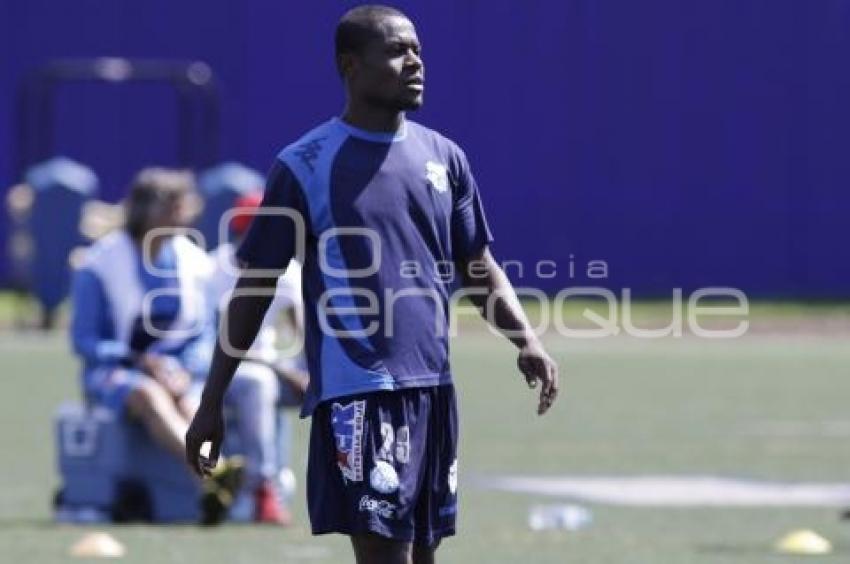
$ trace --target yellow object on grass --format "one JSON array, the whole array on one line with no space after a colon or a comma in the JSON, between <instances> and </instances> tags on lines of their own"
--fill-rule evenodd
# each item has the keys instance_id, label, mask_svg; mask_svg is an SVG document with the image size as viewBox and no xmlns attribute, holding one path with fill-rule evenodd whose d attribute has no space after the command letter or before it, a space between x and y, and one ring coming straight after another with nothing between
<instances>
[{"instance_id":1,"label":"yellow object on grass","mask_svg":"<svg viewBox=\"0 0 850 564\"><path fill-rule=\"evenodd\" d=\"M103 532L92 532L84 536L71 547L69 551L70 555L74 557L87 558L118 558L123 557L126 553L125 547L113 537L107 533Z\"/></svg>"},{"instance_id":2,"label":"yellow object on grass","mask_svg":"<svg viewBox=\"0 0 850 564\"><path fill-rule=\"evenodd\" d=\"M802 529L793 531L784 536L776 543L775 547L776 551L783 554L800 555L824 555L832 552L832 546L829 540L828 540L812 530Z\"/></svg>"}]
</instances>

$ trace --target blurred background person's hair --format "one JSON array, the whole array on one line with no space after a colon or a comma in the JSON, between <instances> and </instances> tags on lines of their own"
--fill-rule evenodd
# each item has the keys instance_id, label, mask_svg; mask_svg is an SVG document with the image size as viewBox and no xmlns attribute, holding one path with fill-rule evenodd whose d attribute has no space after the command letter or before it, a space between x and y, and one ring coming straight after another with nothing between
<instances>
[{"instance_id":1,"label":"blurred background person's hair","mask_svg":"<svg viewBox=\"0 0 850 564\"><path fill-rule=\"evenodd\" d=\"M125 201L125 228L133 239L139 242L152 229L163 227L184 227L190 225L199 211L200 203L196 188L195 177L190 171L174 170L153 167L144 169L134 178Z\"/></svg>"}]
</instances>

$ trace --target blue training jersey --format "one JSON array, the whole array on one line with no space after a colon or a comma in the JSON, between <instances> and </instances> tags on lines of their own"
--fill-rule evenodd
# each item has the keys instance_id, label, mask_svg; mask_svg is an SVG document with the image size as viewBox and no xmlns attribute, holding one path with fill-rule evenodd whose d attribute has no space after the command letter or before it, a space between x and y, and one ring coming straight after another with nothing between
<instances>
[{"instance_id":1,"label":"blue training jersey","mask_svg":"<svg viewBox=\"0 0 850 564\"><path fill-rule=\"evenodd\" d=\"M492 241L472 172L463 152L456 144L430 129L407 120L395 134L364 131L335 118L315 128L279 154L269 174L261 212L254 219L236 255L250 269L282 270L298 252L303 252L303 291L305 307L305 346L311 380L301 415L309 415L318 403L336 397L367 392L439 385L451 382L449 362L449 300L464 263ZM304 222L278 212L283 208L297 212Z\"/></svg>"},{"instance_id":2,"label":"blue training jersey","mask_svg":"<svg viewBox=\"0 0 850 564\"><path fill-rule=\"evenodd\" d=\"M145 352L158 340L156 336L147 333L141 315L135 320L129 336L129 342L118 341L118 333L112 313L112 301L121 297L108 295L105 285L92 268L85 267L75 271L72 278L71 293L72 312L70 334L73 349L83 362L83 385L86 395L91 394L104 375L103 368L109 371L120 365L131 365L131 354ZM143 292L162 292L148 303L148 321L161 330L165 330L178 319L182 305L179 291L178 262L172 246L164 245L152 265L169 276L161 276L148 271L139 252L133 258ZM214 326L205 316L200 322L200 331L185 340L179 340L167 347L155 349L157 353L177 357L184 368L197 378L206 377L214 339Z\"/></svg>"}]
</instances>

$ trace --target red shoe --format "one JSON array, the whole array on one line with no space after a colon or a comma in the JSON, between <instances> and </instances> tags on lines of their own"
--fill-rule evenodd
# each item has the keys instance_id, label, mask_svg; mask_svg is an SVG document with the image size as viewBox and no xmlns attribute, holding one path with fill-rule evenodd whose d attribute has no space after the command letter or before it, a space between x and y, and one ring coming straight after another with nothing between
<instances>
[{"instance_id":1,"label":"red shoe","mask_svg":"<svg viewBox=\"0 0 850 564\"><path fill-rule=\"evenodd\" d=\"M255 521L259 523L272 524L282 526L288 526L292 524L293 520L292 516L288 509L280 504L276 495L273 485L269 482L263 482L256 491L255 496Z\"/></svg>"}]
</instances>

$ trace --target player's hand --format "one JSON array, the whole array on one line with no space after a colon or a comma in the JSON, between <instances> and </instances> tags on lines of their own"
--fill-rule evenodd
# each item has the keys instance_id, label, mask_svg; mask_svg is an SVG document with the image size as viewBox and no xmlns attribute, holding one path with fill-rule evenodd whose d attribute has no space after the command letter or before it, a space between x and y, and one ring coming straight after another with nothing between
<instances>
[{"instance_id":1,"label":"player's hand","mask_svg":"<svg viewBox=\"0 0 850 564\"><path fill-rule=\"evenodd\" d=\"M292 365L285 359L276 363L272 367L280 382L287 386L299 403L303 403L303 399L306 394L309 382L309 377L308 373Z\"/></svg>"},{"instance_id":2,"label":"player's hand","mask_svg":"<svg viewBox=\"0 0 850 564\"><path fill-rule=\"evenodd\" d=\"M186 370L181 368L169 374L167 388L174 397L179 399L186 395L190 388L192 383L192 377Z\"/></svg>"},{"instance_id":3,"label":"player's hand","mask_svg":"<svg viewBox=\"0 0 850 564\"><path fill-rule=\"evenodd\" d=\"M191 385L192 379L191 375L181 366L177 365L164 370L155 377L175 399L182 398L188 391Z\"/></svg>"},{"instance_id":4,"label":"player's hand","mask_svg":"<svg viewBox=\"0 0 850 564\"><path fill-rule=\"evenodd\" d=\"M191 384L191 376L180 364L175 358L152 353L146 353L139 358L139 367L152 378L161 384L170 394L173 398L178 399L184 395L188 390Z\"/></svg>"},{"instance_id":5,"label":"player's hand","mask_svg":"<svg viewBox=\"0 0 850 564\"><path fill-rule=\"evenodd\" d=\"M185 441L186 445L186 456L188 464L201 477L209 476L217 464L224 435L224 422L221 407L202 401L201 405L193 418L186 435ZM209 440L211 444L209 457L204 456L200 453L202 445Z\"/></svg>"},{"instance_id":6,"label":"player's hand","mask_svg":"<svg viewBox=\"0 0 850 564\"><path fill-rule=\"evenodd\" d=\"M542 384L537 412L539 416L543 414L549 409L556 399L558 391L558 368L556 363L545 351L539 342L526 344L520 351L517 363L518 367L525 377L530 388L534 388L538 385L538 381Z\"/></svg>"}]
</instances>

